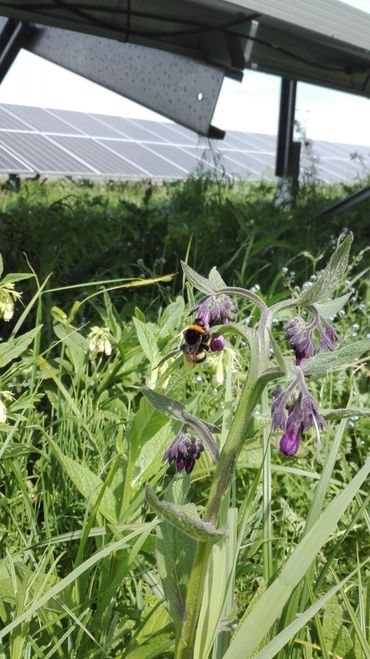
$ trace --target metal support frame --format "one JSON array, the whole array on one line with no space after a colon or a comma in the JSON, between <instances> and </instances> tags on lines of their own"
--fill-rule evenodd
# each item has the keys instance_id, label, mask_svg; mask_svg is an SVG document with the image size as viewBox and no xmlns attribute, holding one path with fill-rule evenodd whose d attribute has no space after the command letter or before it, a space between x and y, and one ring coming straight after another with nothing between
<instances>
[{"instance_id":1,"label":"metal support frame","mask_svg":"<svg viewBox=\"0 0 370 659\"><path fill-rule=\"evenodd\" d=\"M284 201L293 201L297 195L300 163L300 142L293 141L293 136L295 116L296 94L297 81L282 78L281 85L280 103L278 133L276 159L275 174L283 179L282 186L285 190L284 195L288 198Z\"/></svg>"},{"instance_id":2,"label":"metal support frame","mask_svg":"<svg viewBox=\"0 0 370 659\"><path fill-rule=\"evenodd\" d=\"M370 186L367 186L349 195L344 199L329 206L320 212L314 215L311 221L313 220L325 218L327 219L334 216L338 215L350 209L360 205L370 199Z\"/></svg>"},{"instance_id":3,"label":"metal support frame","mask_svg":"<svg viewBox=\"0 0 370 659\"><path fill-rule=\"evenodd\" d=\"M26 47L34 31L31 25L11 19L7 19L1 26L0 39L0 83L1 83L13 63L21 48Z\"/></svg>"},{"instance_id":4,"label":"metal support frame","mask_svg":"<svg viewBox=\"0 0 370 659\"><path fill-rule=\"evenodd\" d=\"M210 125L224 78L224 71L220 68L173 53L120 42L105 38L60 29L36 26L36 33L27 49L40 56L149 108L206 137L223 139L225 132Z\"/></svg>"}]
</instances>

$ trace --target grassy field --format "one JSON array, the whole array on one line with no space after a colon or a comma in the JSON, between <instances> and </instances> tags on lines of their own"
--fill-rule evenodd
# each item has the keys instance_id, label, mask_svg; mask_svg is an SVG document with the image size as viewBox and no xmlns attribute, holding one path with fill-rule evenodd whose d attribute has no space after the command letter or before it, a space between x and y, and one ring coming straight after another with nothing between
<instances>
[{"instance_id":1,"label":"grassy field","mask_svg":"<svg viewBox=\"0 0 370 659\"><path fill-rule=\"evenodd\" d=\"M368 205L323 223L317 216L324 207L348 193L350 188L327 188L308 180L292 210L276 209L272 184L227 185L200 178L166 186L29 181L14 189L4 182L0 195L0 248L4 268L0 276L0 620L0 657L7 659L43 657L149 659L320 658L370 658L369 503L369 353ZM305 430L297 453L289 458L278 449L284 429L272 430L271 408L278 384L284 389L296 379L295 357L284 327L299 313L308 325L317 311L322 319L314 334L315 353L319 351L319 334L330 321L338 337L334 349L307 359L299 371L325 422L318 447L315 427ZM226 283L238 308L237 318L216 323L210 334L226 336L224 350L209 352L206 360L187 369L178 348L190 320L189 309L205 294L218 296ZM181 429L203 440L205 448L190 475L163 460L163 455ZM286 404L290 415L298 400Z\"/></svg>"}]
</instances>

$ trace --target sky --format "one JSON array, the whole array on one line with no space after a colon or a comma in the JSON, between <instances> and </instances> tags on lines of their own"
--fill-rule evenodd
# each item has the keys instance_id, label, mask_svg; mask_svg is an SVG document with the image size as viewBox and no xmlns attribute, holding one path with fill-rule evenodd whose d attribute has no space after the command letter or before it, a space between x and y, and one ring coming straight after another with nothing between
<instances>
[{"instance_id":1,"label":"sky","mask_svg":"<svg viewBox=\"0 0 370 659\"><path fill-rule=\"evenodd\" d=\"M0 86L0 102L108 114L141 119L164 120L161 116L121 96L30 53L22 50ZM308 138L370 146L370 99L298 82L297 91L296 118L303 126ZM229 129L261 133L276 134L279 106L280 78L270 75L247 70L241 83L225 78L212 123L223 130ZM370 0L349 0L346 3L370 13Z\"/></svg>"}]
</instances>

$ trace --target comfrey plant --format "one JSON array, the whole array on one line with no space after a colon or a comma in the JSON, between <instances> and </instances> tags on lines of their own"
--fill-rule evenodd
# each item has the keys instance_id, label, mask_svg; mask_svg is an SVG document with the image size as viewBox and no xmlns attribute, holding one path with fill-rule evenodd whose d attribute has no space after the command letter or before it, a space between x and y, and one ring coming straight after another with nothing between
<instances>
[{"instance_id":1,"label":"comfrey plant","mask_svg":"<svg viewBox=\"0 0 370 659\"><path fill-rule=\"evenodd\" d=\"M164 520L161 539L162 565L168 565L161 573L165 595L176 629L175 659L206 659L213 648L213 657L233 658L255 656L257 647L268 638L269 630L338 521L350 499L341 494L332 509L325 511L325 523L312 535L311 552L299 545L284 567L279 577L273 582L272 561L272 522L268 504L271 491L270 474L270 432L278 434L279 450L289 458L296 454L305 435L311 430L316 436L318 448L325 431L325 414L312 393L310 383L333 369L355 363L370 348L370 341L361 341L343 347L329 320L348 302L349 295L330 299L346 273L352 235L341 242L314 284L295 299L286 299L268 307L263 298L251 290L226 286L214 267L207 280L183 263L183 269L188 281L206 296L189 311L193 321L186 330L181 348L185 358L191 353L193 362L203 361L207 352L224 349L225 337L235 331L248 342L250 350L244 385L238 400L234 402L232 415L223 416L222 441L216 442L217 427L192 415L183 404L167 397L161 391L145 390L146 397L155 408L179 422L182 427L164 454L163 462L175 465L177 471L190 475L197 472L197 462L204 450L209 454L215 465L207 503L202 520L192 504L186 503L185 490L171 494L171 500L159 500L151 487L147 485L147 499ZM232 638L230 625L225 627L221 620L230 617L231 605L227 609L238 550L244 537L241 530L233 558L220 562L231 542L230 510L228 504L238 458L245 443L259 433L262 438L264 462L261 468L265 505L264 542L264 573L266 585L272 582ZM285 325L286 350L282 351L272 332L274 317L293 306L306 311L312 316L306 323L301 316L296 316ZM255 305L260 313L258 321L253 328L238 318L235 300L238 296ZM181 562L170 550L174 546L188 547ZM370 469L367 463L357 476L362 484ZM258 404L262 404L262 416L254 414ZM175 585L173 575L174 571L181 576ZM263 657L276 655L272 650ZM194 358L201 353L201 359Z\"/></svg>"}]
</instances>

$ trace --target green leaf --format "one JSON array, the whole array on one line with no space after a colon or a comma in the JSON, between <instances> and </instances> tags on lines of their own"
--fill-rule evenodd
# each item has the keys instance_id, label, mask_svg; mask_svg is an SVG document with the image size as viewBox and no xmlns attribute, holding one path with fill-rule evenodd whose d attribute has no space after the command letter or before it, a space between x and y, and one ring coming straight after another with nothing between
<instances>
[{"instance_id":1,"label":"green leaf","mask_svg":"<svg viewBox=\"0 0 370 659\"><path fill-rule=\"evenodd\" d=\"M200 542L205 542L209 541L216 542L220 540L225 535L224 531L215 528L212 524L201 520L194 504L177 505L167 501L160 501L156 496L150 484L146 485L146 497L151 506L167 521L176 527L188 536Z\"/></svg>"},{"instance_id":2,"label":"green leaf","mask_svg":"<svg viewBox=\"0 0 370 659\"><path fill-rule=\"evenodd\" d=\"M41 328L41 324L28 332L18 337L9 340L4 343L0 344L0 368L5 367L9 363L20 356L28 347L32 342L37 335Z\"/></svg>"},{"instance_id":3,"label":"green leaf","mask_svg":"<svg viewBox=\"0 0 370 659\"><path fill-rule=\"evenodd\" d=\"M188 281L197 289L207 295L213 295L215 292L215 288L210 281L210 280L200 275L188 265L185 262L181 261L181 265L185 276Z\"/></svg>"},{"instance_id":4,"label":"green leaf","mask_svg":"<svg viewBox=\"0 0 370 659\"><path fill-rule=\"evenodd\" d=\"M227 286L226 284L219 273L217 267L213 267L210 272L209 275L209 282L210 284L215 290L220 289L226 288Z\"/></svg>"},{"instance_id":5,"label":"green leaf","mask_svg":"<svg viewBox=\"0 0 370 659\"><path fill-rule=\"evenodd\" d=\"M103 481L87 467L81 464L68 456L64 455L57 445L49 438L52 447L59 461L74 484L79 491L89 502L93 506L98 496L101 489L104 485ZM115 498L109 487L106 487L100 503L99 511L111 523L116 523L116 512L115 514L116 504Z\"/></svg>"},{"instance_id":6,"label":"green leaf","mask_svg":"<svg viewBox=\"0 0 370 659\"><path fill-rule=\"evenodd\" d=\"M183 316L184 312L185 305L184 300L182 296L178 296L175 301L166 306L161 318L161 326L159 334L160 337L166 337L173 334L181 320Z\"/></svg>"},{"instance_id":7,"label":"green leaf","mask_svg":"<svg viewBox=\"0 0 370 659\"><path fill-rule=\"evenodd\" d=\"M344 489L328 506L319 519L295 549L284 565L279 575L258 601L235 635L227 652L224 659L237 659L250 656L258 646L282 611L293 590L304 576L322 547L328 540L346 509L370 473L370 460L369 458L354 478Z\"/></svg>"},{"instance_id":8,"label":"green leaf","mask_svg":"<svg viewBox=\"0 0 370 659\"><path fill-rule=\"evenodd\" d=\"M346 584L353 574L351 573L339 584L330 589L326 594L321 597L302 613L290 624L272 639L257 655L253 655L255 659L269 659L276 656L279 651L308 623L310 619L314 617L319 610L325 606L341 587ZM335 625L337 638L341 637L340 621L336 618ZM346 638L348 632L346 628L342 627L345 631L342 638ZM341 656L348 656L344 654L340 653ZM227 654L224 659L229 659ZM335 652L337 649L337 645L335 645Z\"/></svg>"},{"instance_id":9,"label":"green leaf","mask_svg":"<svg viewBox=\"0 0 370 659\"><path fill-rule=\"evenodd\" d=\"M153 407L164 414L174 419L192 427L202 439L206 445L214 461L219 460L219 450L211 435L210 430L214 432L220 432L219 428L190 414L182 403L146 387L143 391L144 395Z\"/></svg>"},{"instance_id":10,"label":"green leaf","mask_svg":"<svg viewBox=\"0 0 370 659\"><path fill-rule=\"evenodd\" d=\"M50 589L36 601L25 611L14 619L0 631L0 641L4 638L26 620L30 618L51 599L55 597L66 588L73 583L83 574L89 570L100 561L130 544L133 539L139 535L148 535L157 522L148 522L150 523L140 525L140 528L135 530L119 540L107 545L102 549L91 556Z\"/></svg>"},{"instance_id":11,"label":"green leaf","mask_svg":"<svg viewBox=\"0 0 370 659\"><path fill-rule=\"evenodd\" d=\"M370 416L370 408L339 408L337 409L328 409L320 410L321 415L326 419L331 420L339 419L344 418L355 416Z\"/></svg>"},{"instance_id":12,"label":"green leaf","mask_svg":"<svg viewBox=\"0 0 370 659\"><path fill-rule=\"evenodd\" d=\"M54 327L54 331L58 338L62 340L66 347L68 356L74 367L75 372L78 373L83 367L85 363L88 348L87 341L78 331L58 322Z\"/></svg>"},{"instance_id":13,"label":"green leaf","mask_svg":"<svg viewBox=\"0 0 370 659\"><path fill-rule=\"evenodd\" d=\"M165 518L157 528L156 554L161 581L168 606L177 630L181 628L183 621L185 610L186 591L196 549L196 541L192 538L184 538L184 533ZM183 475L174 479L167 489L165 496L175 505L184 505L189 485L189 479Z\"/></svg>"},{"instance_id":14,"label":"green leaf","mask_svg":"<svg viewBox=\"0 0 370 659\"><path fill-rule=\"evenodd\" d=\"M356 364L364 354L370 351L370 339L363 339L332 352L322 352L307 360L302 366L304 373L314 379L323 377L330 372L338 368L342 368Z\"/></svg>"},{"instance_id":15,"label":"green leaf","mask_svg":"<svg viewBox=\"0 0 370 659\"><path fill-rule=\"evenodd\" d=\"M348 629L343 623L343 609L339 604L337 597L333 596L328 602L325 607L322 626L323 635L328 648L332 653L346 656L350 651L353 645Z\"/></svg>"},{"instance_id":16,"label":"green leaf","mask_svg":"<svg viewBox=\"0 0 370 659\"><path fill-rule=\"evenodd\" d=\"M346 294L327 302L321 303L317 303L314 305L317 310L322 317L329 319L337 314L347 302L351 296L351 292Z\"/></svg>"},{"instance_id":17,"label":"green leaf","mask_svg":"<svg viewBox=\"0 0 370 659\"><path fill-rule=\"evenodd\" d=\"M11 273L7 275L6 275L2 281L1 280L1 285L5 285L10 283L14 283L34 277L35 276L31 273Z\"/></svg>"},{"instance_id":18,"label":"green leaf","mask_svg":"<svg viewBox=\"0 0 370 659\"><path fill-rule=\"evenodd\" d=\"M137 334L140 345L145 355L151 364L157 363L159 359L159 351L156 338L153 329L147 322L143 322L137 318L134 317L133 319Z\"/></svg>"},{"instance_id":19,"label":"green leaf","mask_svg":"<svg viewBox=\"0 0 370 659\"><path fill-rule=\"evenodd\" d=\"M335 251L332 255L326 267L312 286L307 290L303 291L296 301L297 304L302 304L307 305L319 302L323 302L328 300L333 292L339 285L342 281L347 271L349 254L353 236L351 232L337 247Z\"/></svg>"}]
</instances>

